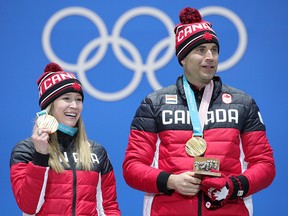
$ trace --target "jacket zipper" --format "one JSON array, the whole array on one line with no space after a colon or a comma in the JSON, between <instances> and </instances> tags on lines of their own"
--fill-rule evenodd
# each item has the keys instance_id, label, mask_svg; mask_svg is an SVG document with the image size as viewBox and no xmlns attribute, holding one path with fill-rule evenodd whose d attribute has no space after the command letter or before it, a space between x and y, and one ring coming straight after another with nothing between
<instances>
[{"instance_id":1,"label":"jacket zipper","mask_svg":"<svg viewBox=\"0 0 288 216\"><path fill-rule=\"evenodd\" d=\"M202 216L202 191L199 191L198 194L198 216Z\"/></svg>"},{"instance_id":2,"label":"jacket zipper","mask_svg":"<svg viewBox=\"0 0 288 216\"><path fill-rule=\"evenodd\" d=\"M77 197L76 190L77 180L76 175L76 171L74 167L72 171L73 173L73 193L72 208L72 216L76 216L76 195Z\"/></svg>"}]
</instances>

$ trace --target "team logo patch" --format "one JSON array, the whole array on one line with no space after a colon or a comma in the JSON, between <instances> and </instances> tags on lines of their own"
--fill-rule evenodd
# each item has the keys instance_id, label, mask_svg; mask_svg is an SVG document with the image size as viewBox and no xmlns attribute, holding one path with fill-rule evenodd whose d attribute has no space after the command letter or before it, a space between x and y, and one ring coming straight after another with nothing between
<instances>
[{"instance_id":1,"label":"team logo patch","mask_svg":"<svg viewBox=\"0 0 288 216\"><path fill-rule=\"evenodd\" d=\"M178 100L177 99L177 95L165 95L165 103L168 104L177 104Z\"/></svg>"},{"instance_id":2,"label":"team logo patch","mask_svg":"<svg viewBox=\"0 0 288 216\"><path fill-rule=\"evenodd\" d=\"M225 93L223 94L222 95L222 101L227 104L233 103L232 102L232 96L230 94L226 93Z\"/></svg>"}]
</instances>

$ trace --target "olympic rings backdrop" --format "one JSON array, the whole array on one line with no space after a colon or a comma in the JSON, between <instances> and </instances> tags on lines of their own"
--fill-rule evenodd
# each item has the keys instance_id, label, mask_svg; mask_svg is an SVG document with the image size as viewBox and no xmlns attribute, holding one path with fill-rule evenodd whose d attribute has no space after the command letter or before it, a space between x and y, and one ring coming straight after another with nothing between
<instances>
[{"instance_id":1,"label":"olympic rings backdrop","mask_svg":"<svg viewBox=\"0 0 288 216\"><path fill-rule=\"evenodd\" d=\"M131 121L137 108L144 96L160 87L174 84L178 76L182 74L182 69L175 58L174 37L173 28L179 22L178 17L179 11L186 6L195 7L201 11L205 19L212 23L220 41L220 61L218 75L228 84L241 89L253 96L260 107L261 112L274 153L276 161L277 175L271 186L253 196L254 208L254 216L283 215L287 204L287 139L285 135L287 131L287 49L288 31L286 13L288 4L285 0L263 1L216 1L160 0L128 0L82 1L78 0L62 1L12 0L8 1L0 0L0 17L1 31L0 35L1 87L1 120L1 145L0 216L22 215L12 195L9 173L9 159L12 148L19 141L31 135L35 113L39 111L36 80L42 73L46 64L52 61L58 62L65 70L75 73L84 85L85 95L83 115L89 138L97 141L106 148L114 166L117 182L118 201L123 215L128 216L142 215L143 193L127 186L122 175L122 167Z\"/></svg>"}]
</instances>

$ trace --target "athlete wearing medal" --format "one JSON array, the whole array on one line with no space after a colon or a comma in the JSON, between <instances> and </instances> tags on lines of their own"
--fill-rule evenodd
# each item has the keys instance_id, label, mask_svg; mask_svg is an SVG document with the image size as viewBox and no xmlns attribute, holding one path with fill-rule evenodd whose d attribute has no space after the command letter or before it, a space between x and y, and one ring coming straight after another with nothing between
<instances>
[{"instance_id":1,"label":"athlete wearing medal","mask_svg":"<svg viewBox=\"0 0 288 216\"><path fill-rule=\"evenodd\" d=\"M136 189L146 192L144 200L143 215L148 216L164 215L169 216L177 215L186 216L221 216L225 215L242 216L253 216L252 195L269 186L272 182L276 174L272 149L267 138L265 126L262 121L259 109L252 97L242 91L224 84L216 74L220 47L217 36L210 23L204 20L196 9L186 8L180 11L180 23L175 27L176 53L179 63L183 68L184 74L177 79L176 84L161 89L145 97L138 108L131 124L129 139L123 166L123 174L127 184ZM211 159L220 161L220 168L217 172L218 177L206 175L200 178L191 170L196 156L203 156Z\"/></svg>"},{"instance_id":2,"label":"athlete wearing medal","mask_svg":"<svg viewBox=\"0 0 288 216\"><path fill-rule=\"evenodd\" d=\"M39 103L41 111L36 114L36 120L31 137L22 140L14 146L11 154L10 163L10 175L13 192L19 208L23 211L23 215L35 215L39 216L48 215L87 215L96 216L100 215L119 216L120 212L118 205L116 191L116 182L113 167L106 151L103 146L93 141L88 139L84 126L82 115L84 95L80 81L71 73L63 71L61 67L55 63L50 63L45 67L44 72L37 81L39 92Z\"/></svg>"}]
</instances>

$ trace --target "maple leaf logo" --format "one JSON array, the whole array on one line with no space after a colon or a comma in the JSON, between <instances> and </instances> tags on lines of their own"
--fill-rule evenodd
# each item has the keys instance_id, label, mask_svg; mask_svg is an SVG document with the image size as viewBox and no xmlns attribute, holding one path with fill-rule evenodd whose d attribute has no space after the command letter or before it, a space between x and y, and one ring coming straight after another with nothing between
<instances>
[{"instance_id":1,"label":"maple leaf logo","mask_svg":"<svg viewBox=\"0 0 288 216\"><path fill-rule=\"evenodd\" d=\"M75 90L79 92L80 90L81 92L81 85L79 83L75 82L74 82L72 86Z\"/></svg>"},{"instance_id":2,"label":"maple leaf logo","mask_svg":"<svg viewBox=\"0 0 288 216\"><path fill-rule=\"evenodd\" d=\"M230 94L224 93L222 96L222 101L227 104L233 103L232 102L232 96Z\"/></svg>"},{"instance_id":3,"label":"maple leaf logo","mask_svg":"<svg viewBox=\"0 0 288 216\"><path fill-rule=\"evenodd\" d=\"M227 187L224 186L220 191L218 191L214 192L214 195L217 201L218 200L219 201L225 199L227 197L229 190L228 191Z\"/></svg>"},{"instance_id":4,"label":"maple leaf logo","mask_svg":"<svg viewBox=\"0 0 288 216\"><path fill-rule=\"evenodd\" d=\"M212 40L213 37L212 34L208 33L210 32L205 32L203 36L203 38L207 40L208 41Z\"/></svg>"}]
</instances>

